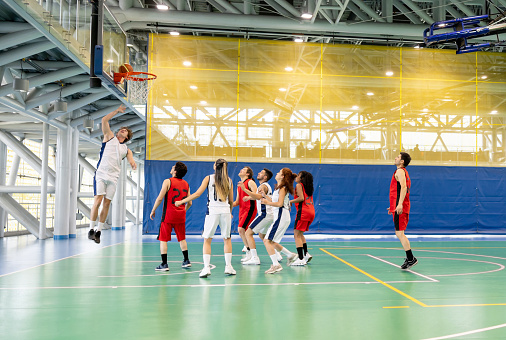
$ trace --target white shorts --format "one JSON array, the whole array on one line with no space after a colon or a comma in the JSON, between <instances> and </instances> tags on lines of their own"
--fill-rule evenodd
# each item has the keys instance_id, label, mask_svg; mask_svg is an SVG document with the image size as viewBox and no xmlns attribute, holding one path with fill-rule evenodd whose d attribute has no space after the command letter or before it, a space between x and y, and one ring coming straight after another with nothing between
<instances>
[{"instance_id":1,"label":"white shorts","mask_svg":"<svg viewBox=\"0 0 506 340\"><path fill-rule=\"evenodd\" d=\"M266 233L268 229L272 224L274 220L273 216L269 214L265 214L267 215L257 215L255 219L253 220L249 226L250 229L256 234L266 234Z\"/></svg>"},{"instance_id":2,"label":"white shorts","mask_svg":"<svg viewBox=\"0 0 506 340\"><path fill-rule=\"evenodd\" d=\"M222 214L214 214L206 215L205 219L204 230L201 236L205 238L210 238L212 239L219 224L221 232L222 239L229 239L231 236L231 213L224 213Z\"/></svg>"},{"instance_id":3,"label":"white shorts","mask_svg":"<svg viewBox=\"0 0 506 340\"><path fill-rule=\"evenodd\" d=\"M278 215L277 217L269 228L266 233L266 238L274 242L279 243L284 235L291 221L290 214L288 210L281 207L278 211Z\"/></svg>"},{"instance_id":4,"label":"white shorts","mask_svg":"<svg viewBox=\"0 0 506 340\"><path fill-rule=\"evenodd\" d=\"M96 176L94 176L93 187L94 185L94 196L100 195L104 195L106 199L111 200L112 200L115 194L117 185L117 179L116 181L112 181L108 179L104 179Z\"/></svg>"}]
</instances>

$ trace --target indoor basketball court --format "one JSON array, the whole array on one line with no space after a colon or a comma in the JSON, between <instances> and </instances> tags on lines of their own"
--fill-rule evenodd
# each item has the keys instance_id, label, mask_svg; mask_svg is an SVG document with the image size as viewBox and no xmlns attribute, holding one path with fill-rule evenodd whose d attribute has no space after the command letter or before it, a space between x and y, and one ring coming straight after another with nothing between
<instances>
[{"instance_id":1,"label":"indoor basketball court","mask_svg":"<svg viewBox=\"0 0 506 340\"><path fill-rule=\"evenodd\" d=\"M426 7L403 0L389 5L384 1L238 1L118 1L61 2L26 0L4 0L10 16L55 44L59 53L43 51L21 57L8 50L0 53L0 109L0 178L0 330L5 339L397 339L506 339L506 294L503 287L506 276L506 131L504 94L506 57L499 42L488 41L482 30L491 27L498 40L503 31L503 3L484 6L485 16L457 19L471 12L464 4ZM248 217L264 216L269 203L280 203L265 237L280 246L279 255L254 234L259 264L242 263L254 256L241 233L245 205L238 199L244 169L250 169L255 183ZM208 231L208 218L221 203L231 208L231 256L220 233L228 227L221 219L208 255L203 237ZM187 198L195 199L184 212L187 251L174 231L165 256L160 247L161 228L177 228L167 217ZM303 201L314 208L303 246L296 242ZM160 191L167 178L187 181L186 196L173 196ZM97 189L105 162L114 191ZM290 222L279 243L274 241L280 222L283 211ZM216 178L225 166L232 188ZM464 28L484 20L488 26L479 31ZM184 177L177 177L176 162L185 163ZM224 187L231 190L235 204L219 192ZM311 174L311 195L306 192L305 172ZM29 116L48 131L25 124ZM25 79L32 83L26 91L15 90ZM106 149L112 139L118 140L118 149ZM293 176L289 185L304 191L291 193L286 178ZM289 199L273 200L283 189ZM399 215L405 214L405 225L399 229ZM0 35L12 32L0 23ZM201 185L206 190L197 198L193 197ZM14 39L24 39L26 33L15 33ZM476 46L466 39L481 38ZM272 190L257 189L266 182ZM46 89L42 77L51 77ZM78 65L81 73L70 72ZM103 161L115 157L112 165Z\"/></svg>"}]
</instances>

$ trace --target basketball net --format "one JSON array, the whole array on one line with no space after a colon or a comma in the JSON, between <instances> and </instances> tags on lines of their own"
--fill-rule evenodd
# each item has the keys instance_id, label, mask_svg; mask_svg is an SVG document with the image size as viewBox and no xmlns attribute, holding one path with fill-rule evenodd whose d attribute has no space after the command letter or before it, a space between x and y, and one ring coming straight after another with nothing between
<instances>
[{"instance_id":1,"label":"basketball net","mask_svg":"<svg viewBox=\"0 0 506 340\"><path fill-rule=\"evenodd\" d=\"M135 105L142 105L147 103L149 92L153 85L154 81L157 77L153 74L142 72L130 72L126 75L125 79L127 83L127 100L131 103Z\"/></svg>"}]
</instances>

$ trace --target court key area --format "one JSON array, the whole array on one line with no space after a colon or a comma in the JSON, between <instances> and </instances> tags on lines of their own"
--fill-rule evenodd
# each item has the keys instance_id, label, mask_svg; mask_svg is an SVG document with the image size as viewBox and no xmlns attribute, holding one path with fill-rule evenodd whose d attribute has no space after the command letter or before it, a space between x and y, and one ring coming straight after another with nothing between
<instances>
[{"instance_id":1,"label":"court key area","mask_svg":"<svg viewBox=\"0 0 506 340\"><path fill-rule=\"evenodd\" d=\"M198 274L202 267L202 242L197 238L190 238L189 249L192 268L181 269L182 257L177 242L169 243L169 272L155 272L154 268L160 263L159 244L154 238L121 231L105 231L101 245L85 242L83 230L77 239L66 242L48 240L42 249L36 240L17 247L24 248L23 259L8 260L8 242L4 241L0 249L6 260L0 272L0 319L3 339L181 339L502 339L506 338L505 245L502 239L458 241L441 238L431 241L413 239L412 246L420 262L410 270L400 270L404 253L396 240L308 240L309 251L314 257L306 267L288 267L284 258L282 272L272 275L263 274L271 263L262 244L258 244L261 266L244 266L240 264L242 243L233 242L233 265L237 272L235 276L224 275L223 244L217 240L212 245L212 276L202 280ZM283 245L294 249L294 244L287 238Z\"/></svg>"}]
</instances>

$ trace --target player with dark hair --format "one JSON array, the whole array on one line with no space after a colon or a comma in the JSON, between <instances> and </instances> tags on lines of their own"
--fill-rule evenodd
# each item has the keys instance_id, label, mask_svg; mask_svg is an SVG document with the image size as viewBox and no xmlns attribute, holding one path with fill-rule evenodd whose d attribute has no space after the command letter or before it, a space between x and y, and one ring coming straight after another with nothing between
<instances>
[{"instance_id":1,"label":"player with dark hair","mask_svg":"<svg viewBox=\"0 0 506 340\"><path fill-rule=\"evenodd\" d=\"M300 171L295 180L297 182L294 199L290 201L290 204L295 203L297 211L294 227L294 236L298 255L298 259L291 264L293 266L303 266L312 260L312 256L308 253L306 240L303 233L308 230L315 216L315 211L313 201L313 194L314 190L313 183L313 178L312 174L306 171Z\"/></svg>"},{"instance_id":2,"label":"player with dark hair","mask_svg":"<svg viewBox=\"0 0 506 340\"><path fill-rule=\"evenodd\" d=\"M238 232L246 248L246 256L243 260L243 262L251 259L251 253L245 233L251 223L255 217L257 212L255 201L244 199L249 195L239 187L242 185L250 191L255 193L257 190L257 186L254 180L252 179L253 175L253 170L247 166L241 169L238 175L241 179L241 180L238 184L236 200L235 200L232 207L239 206L239 219Z\"/></svg>"},{"instance_id":3,"label":"player with dark hair","mask_svg":"<svg viewBox=\"0 0 506 340\"><path fill-rule=\"evenodd\" d=\"M134 160L132 151L127 147L126 142L132 138L132 131L126 127L121 127L115 136L109 125L109 120L119 113L124 113L126 109L122 104L119 108L111 112L102 118L102 124L103 140L96 172L93 179L94 197L94 202L90 214L90 229L87 237L97 243L100 243L101 232L109 211L110 205L116 191L117 183L121 170L121 162L126 157L133 170L137 170L137 166ZM102 209L98 217L99 208L102 203ZM97 217L99 219L97 227Z\"/></svg>"},{"instance_id":4,"label":"player with dark hair","mask_svg":"<svg viewBox=\"0 0 506 340\"><path fill-rule=\"evenodd\" d=\"M155 212L159 205L164 201L162 219L159 231L158 238L160 242L160 248L162 263L154 269L157 271L169 271L167 260L167 244L171 239L171 234L173 228L183 254L182 268L187 268L192 267L188 256L188 252L185 229L186 216L186 212L191 206L191 201L185 206L175 206L175 201L183 199L190 195L190 189L188 183L183 178L187 172L187 168L185 164L181 162L177 162L172 168L170 172L172 178L164 180L161 191L155 202L150 215L152 221L155 216Z\"/></svg>"},{"instance_id":5,"label":"player with dark hair","mask_svg":"<svg viewBox=\"0 0 506 340\"><path fill-rule=\"evenodd\" d=\"M409 220L410 204L410 195L411 181L408 173L406 169L412 159L409 154L402 151L395 159L394 162L397 168L392 177L390 187L390 206L388 209L388 214L393 215L395 230L396 235L400 241L406 253L406 257L405 262L401 265L401 269L409 269L418 263L417 259L413 256L409 241L405 234L405 232Z\"/></svg>"},{"instance_id":6,"label":"player with dark hair","mask_svg":"<svg viewBox=\"0 0 506 340\"><path fill-rule=\"evenodd\" d=\"M267 197L272 197L272 189L268 182L273 176L272 172L268 169L264 168L257 176L257 180L259 180L259 185L257 190L255 193L247 189L243 183L239 184L240 188L248 195L243 199L249 201L256 202L257 208L257 215L248 228L245 233L250 250L251 256L241 260L243 265L260 265L260 260L257 253L256 244L253 236L256 232L263 241L267 231L274 219L274 209L270 206L261 203L260 200L262 199L263 195Z\"/></svg>"}]
</instances>

